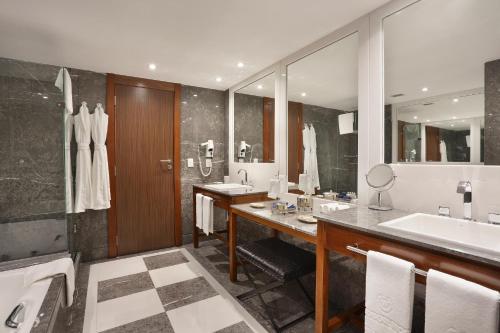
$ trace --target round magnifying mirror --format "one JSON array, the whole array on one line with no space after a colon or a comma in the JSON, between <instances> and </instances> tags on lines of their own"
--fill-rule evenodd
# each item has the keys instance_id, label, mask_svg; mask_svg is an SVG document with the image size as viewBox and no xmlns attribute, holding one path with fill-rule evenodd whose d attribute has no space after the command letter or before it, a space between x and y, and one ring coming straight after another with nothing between
<instances>
[{"instance_id":1,"label":"round magnifying mirror","mask_svg":"<svg viewBox=\"0 0 500 333\"><path fill-rule=\"evenodd\" d=\"M393 207L383 206L381 200L381 193L390 189L393 185L396 177L393 170L390 165L384 164L378 164L371 168L366 176L366 180L369 186L377 192L377 204L368 206L370 209L387 211L392 209Z\"/></svg>"}]
</instances>

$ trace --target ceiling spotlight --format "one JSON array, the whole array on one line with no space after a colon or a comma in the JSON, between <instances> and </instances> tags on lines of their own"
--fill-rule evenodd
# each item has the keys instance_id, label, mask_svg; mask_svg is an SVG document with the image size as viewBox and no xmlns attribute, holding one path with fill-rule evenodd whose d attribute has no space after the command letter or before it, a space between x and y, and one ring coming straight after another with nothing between
<instances>
[{"instance_id":1,"label":"ceiling spotlight","mask_svg":"<svg viewBox=\"0 0 500 333\"><path fill-rule=\"evenodd\" d=\"M422 92L427 92L429 90L428 87L424 87L420 90L422 90Z\"/></svg>"},{"instance_id":2,"label":"ceiling spotlight","mask_svg":"<svg viewBox=\"0 0 500 333\"><path fill-rule=\"evenodd\" d=\"M458 118L455 116L453 116L452 119L454 119L454 120Z\"/></svg>"},{"instance_id":3,"label":"ceiling spotlight","mask_svg":"<svg viewBox=\"0 0 500 333\"><path fill-rule=\"evenodd\" d=\"M452 124L449 126L453 127L456 125Z\"/></svg>"},{"instance_id":4,"label":"ceiling spotlight","mask_svg":"<svg viewBox=\"0 0 500 333\"><path fill-rule=\"evenodd\" d=\"M216 77L215 81L216 79L216 82L221 82L222 80L222 78L220 77Z\"/></svg>"},{"instance_id":5,"label":"ceiling spotlight","mask_svg":"<svg viewBox=\"0 0 500 333\"><path fill-rule=\"evenodd\" d=\"M429 118L428 120L427 118L426 122L430 122Z\"/></svg>"},{"instance_id":6,"label":"ceiling spotlight","mask_svg":"<svg viewBox=\"0 0 500 333\"><path fill-rule=\"evenodd\" d=\"M43 96L43 99L48 99L48 96Z\"/></svg>"},{"instance_id":7,"label":"ceiling spotlight","mask_svg":"<svg viewBox=\"0 0 500 333\"><path fill-rule=\"evenodd\" d=\"M187 104L187 101L182 101L182 104Z\"/></svg>"},{"instance_id":8,"label":"ceiling spotlight","mask_svg":"<svg viewBox=\"0 0 500 333\"><path fill-rule=\"evenodd\" d=\"M413 119L417 120L418 118L418 116L414 116Z\"/></svg>"},{"instance_id":9,"label":"ceiling spotlight","mask_svg":"<svg viewBox=\"0 0 500 333\"><path fill-rule=\"evenodd\" d=\"M151 62L148 66L150 70L154 71L155 69L156 71L156 64L152 63Z\"/></svg>"},{"instance_id":10,"label":"ceiling spotlight","mask_svg":"<svg viewBox=\"0 0 500 333\"><path fill-rule=\"evenodd\" d=\"M261 85L257 85L257 89L261 90L262 88L263 90L263 86Z\"/></svg>"},{"instance_id":11,"label":"ceiling spotlight","mask_svg":"<svg viewBox=\"0 0 500 333\"><path fill-rule=\"evenodd\" d=\"M219 105L214 106L217 108L219 108Z\"/></svg>"},{"instance_id":12,"label":"ceiling spotlight","mask_svg":"<svg viewBox=\"0 0 500 333\"><path fill-rule=\"evenodd\" d=\"M237 65L238 68L243 68L244 67L244 63L242 62L238 62Z\"/></svg>"},{"instance_id":13,"label":"ceiling spotlight","mask_svg":"<svg viewBox=\"0 0 500 333\"><path fill-rule=\"evenodd\" d=\"M302 97L306 97L307 96L306 92L302 92L301 95Z\"/></svg>"},{"instance_id":14,"label":"ceiling spotlight","mask_svg":"<svg viewBox=\"0 0 500 333\"><path fill-rule=\"evenodd\" d=\"M453 101L455 103L459 102L459 99L458 98L454 98Z\"/></svg>"},{"instance_id":15,"label":"ceiling spotlight","mask_svg":"<svg viewBox=\"0 0 500 333\"><path fill-rule=\"evenodd\" d=\"M193 97L197 97L198 95L197 94L193 94Z\"/></svg>"}]
</instances>

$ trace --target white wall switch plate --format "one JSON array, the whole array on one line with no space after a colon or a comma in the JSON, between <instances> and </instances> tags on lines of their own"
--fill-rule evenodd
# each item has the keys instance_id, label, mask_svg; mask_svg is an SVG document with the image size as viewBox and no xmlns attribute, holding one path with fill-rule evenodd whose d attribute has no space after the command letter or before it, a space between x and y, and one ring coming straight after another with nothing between
<instances>
[{"instance_id":1,"label":"white wall switch plate","mask_svg":"<svg viewBox=\"0 0 500 333\"><path fill-rule=\"evenodd\" d=\"M206 160L206 166L207 168L212 167L212 160L208 158Z\"/></svg>"},{"instance_id":2,"label":"white wall switch plate","mask_svg":"<svg viewBox=\"0 0 500 333\"><path fill-rule=\"evenodd\" d=\"M193 158L188 158L187 160L187 164L188 168L190 168L194 167L194 162Z\"/></svg>"}]
</instances>

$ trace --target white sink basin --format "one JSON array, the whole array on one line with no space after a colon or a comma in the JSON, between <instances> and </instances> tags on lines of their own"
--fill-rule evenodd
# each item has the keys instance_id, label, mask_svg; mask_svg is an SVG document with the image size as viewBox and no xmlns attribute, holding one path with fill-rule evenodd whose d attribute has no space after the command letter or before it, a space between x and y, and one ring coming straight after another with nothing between
<instances>
[{"instance_id":1,"label":"white sink basin","mask_svg":"<svg viewBox=\"0 0 500 333\"><path fill-rule=\"evenodd\" d=\"M380 228L397 230L422 237L431 240L438 241L442 244L452 247L459 245L463 247L487 253L496 257L500 257L500 226L445 217L419 213L379 224Z\"/></svg>"},{"instance_id":2,"label":"white sink basin","mask_svg":"<svg viewBox=\"0 0 500 333\"><path fill-rule=\"evenodd\" d=\"M217 190L234 190L247 189L251 188L251 186L234 183L224 183L222 184L210 184L204 185L208 188L214 189Z\"/></svg>"}]
</instances>

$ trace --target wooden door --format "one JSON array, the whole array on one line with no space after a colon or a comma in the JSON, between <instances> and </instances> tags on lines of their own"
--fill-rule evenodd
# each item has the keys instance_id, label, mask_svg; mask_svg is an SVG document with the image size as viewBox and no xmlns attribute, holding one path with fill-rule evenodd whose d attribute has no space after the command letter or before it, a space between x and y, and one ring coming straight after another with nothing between
<instances>
[{"instance_id":1,"label":"wooden door","mask_svg":"<svg viewBox=\"0 0 500 333\"><path fill-rule=\"evenodd\" d=\"M440 146L439 133L439 128L430 126L426 126L426 161L433 162L441 162Z\"/></svg>"},{"instance_id":2,"label":"wooden door","mask_svg":"<svg viewBox=\"0 0 500 333\"><path fill-rule=\"evenodd\" d=\"M274 110L275 102L274 98L263 97L263 162L274 162L274 150L275 136L275 114Z\"/></svg>"},{"instance_id":3,"label":"wooden door","mask_svg":"<svg viewBox=\"0 0 500 333\"><path fill-rule=\"evenodd\" d=\"M114 171L115 200L112 204L113 212L109 222L114 223L115 251L110 248L110 256L142 252L178 245L179 233L176 229L179 224L179 190L176 178L179 165L176 143L178 132L176 125L176 89L161 89L144 85L115 82L113 86L114 98ZM108 93L110 88L108 83Z\"/></svg>"},{"instance_id":4,"label":"wooden door","mask_svg":"<svg viewBox=\"0 0 500 333\"><path fill-rule=\"evenodd\" d=\"M299 180L299 176L303 171L303 149L302 130L304 125L303 122L303 104L295 102L288 102L288 181L298 184Z\"/></svg>"}]
</instances>

